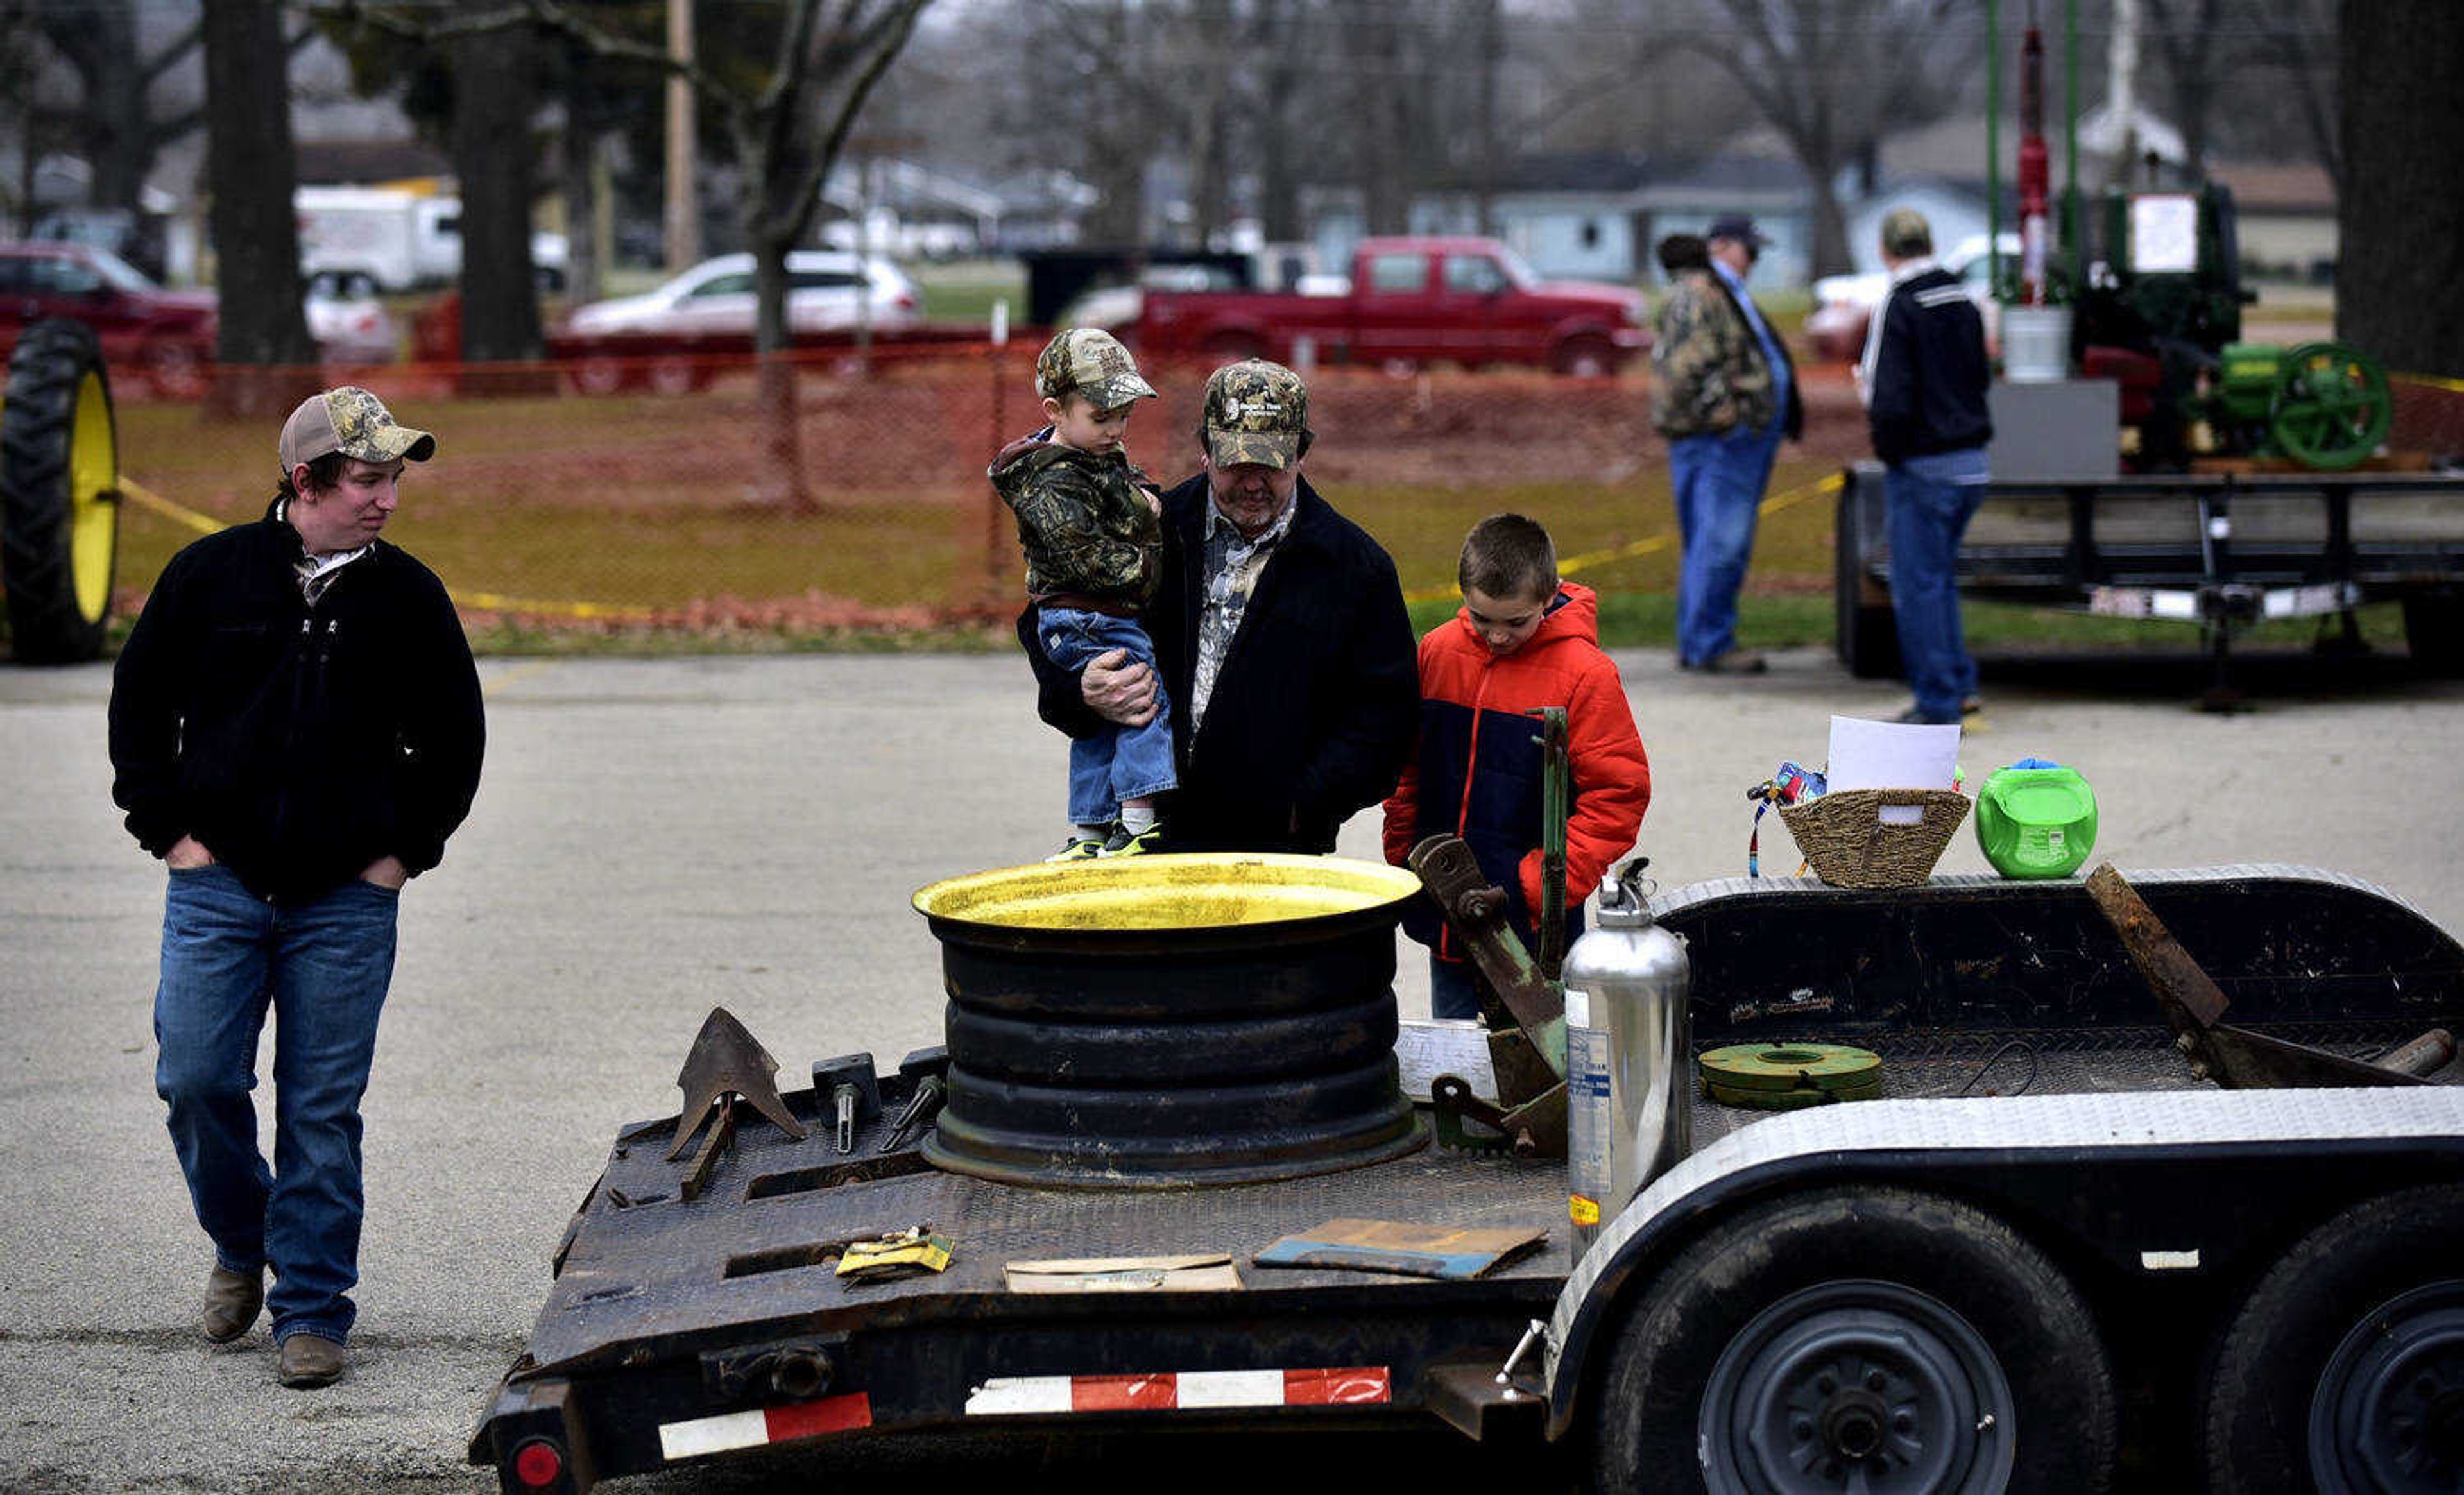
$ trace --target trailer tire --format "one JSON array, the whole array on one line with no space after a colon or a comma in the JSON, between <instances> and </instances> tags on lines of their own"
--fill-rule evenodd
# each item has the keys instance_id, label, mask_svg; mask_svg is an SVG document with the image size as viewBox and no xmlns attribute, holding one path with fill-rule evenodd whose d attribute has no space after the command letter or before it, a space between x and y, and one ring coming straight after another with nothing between
<instances>
[{"instance_id":1,"label":"trailer tire","mask_svg":"<svg viewBox=\"0 0 2464 1495\"><path fill-rule=\"evenodd\" d=\"M2210 1487L2221 1495L2251 1491L2377 1489L2389 1492L2455 1489L2464 1479L2464 1185L2442 1184L2387 1194L2347 1210L2303 1237L2259 1279L2228 1324L2201 1391L2201 1418Z\"/></svg>"},{"instance_id":2,"label":"trailer tire","mask_svg":"<svg viewBox=\"0 0 2464 1495\"><path fill-rule=\"evenodd\" d=\"M2464 676L2464 590L2444 589L2404 598L2402 606L2408 652L2417 668L2430 674L2449 678Z\"/></svg>"},{"instance_id":3,"label":"trailer tire","mask_svg":"<svg viewBox=\"0 0 2464 1495\"><path fill-rule=\"evenodd\" d=\"M94 334L81 324L52 319L28 326L9 361L5 399L0 399L0 586L5 586L11 645L17 662L30 664L77 663L99 656L109 613L119 535L115 425L107 376Z\"/></svg>"},{"instance_id":4,"label":"trailer tire","mask_svg":"<svg viewBox=\"0 0 2464 1495\"><path fill-rule=\"evenodd\" d=\"M1841 664L1855 678L1896 678L1903 671L1894 611L1887 603L1876 606L1865 600L1864 560L1858 518L1856 482L1843 484L1835 509L1835 648Z\"/></svg>"},{"instance_id":5,"label":"trailer tire","mask_svg":"<svg viewBox=\"0 0 2464 1495\"><path fill-rule=\"evenodd\" d=\"M2000 1218L1959 1200L1897 1187L1841 1187L1781 1197L1714 1225L1658 1273L1617 1329L1593 1417L1592 1471L1597 1490L1740 1491L2095 1491L2111 1484L2118 1439L2114 1376L2087 1304L2046 1254Z\"/></svg>"}]
</instances>

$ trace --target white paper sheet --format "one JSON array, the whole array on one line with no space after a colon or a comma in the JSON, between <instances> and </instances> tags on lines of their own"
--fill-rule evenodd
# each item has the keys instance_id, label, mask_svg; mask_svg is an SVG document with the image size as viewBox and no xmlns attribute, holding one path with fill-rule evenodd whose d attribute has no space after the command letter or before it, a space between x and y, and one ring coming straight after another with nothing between
<instances>
[{"instance_id":1,"label":"white paper sheet","mask_svg":"<svg viewBox=\"0 0 2464 1495\"><path fill-rule=\"evenodd\" d=\"M1836 715L1832 717L1826 788L1831 791L1876 788L1951 789L1961 734L1958 724L1905 725Z\"/></svg>"}]
</instances>

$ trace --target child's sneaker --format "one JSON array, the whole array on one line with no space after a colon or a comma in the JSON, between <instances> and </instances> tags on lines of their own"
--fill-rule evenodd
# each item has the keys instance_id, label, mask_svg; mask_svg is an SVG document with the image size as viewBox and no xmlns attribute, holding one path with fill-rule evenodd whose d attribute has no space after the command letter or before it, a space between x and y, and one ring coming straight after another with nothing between
<instances>
[{"instance_id":1,"label":"child's sneaker","mask_svg":"<svg viewBox=\"0 0 2464 1495\"><path fill-rule=\"evenodd\" d=\"M1132 856L1163 851L1163 826L1159 821L1139 831L1133 832L1125 825L1115 825L1111 836L1104 844L1099 854L1104 857Z\"/></svg>"},{"instance_id":2,"label":"child's sneaker","mask_svg":"<svg viewBox=\"0 0 2464 1495\"><path fill-rule=\"evenodd\" d=\"M1074 835L1060 851L1044 859L1048 863L1058 863L1095 858L1107 854L1108 839ZM1111 833L1116 839L1120 833L1117 825Z\"/></svg>"}]
</instances>

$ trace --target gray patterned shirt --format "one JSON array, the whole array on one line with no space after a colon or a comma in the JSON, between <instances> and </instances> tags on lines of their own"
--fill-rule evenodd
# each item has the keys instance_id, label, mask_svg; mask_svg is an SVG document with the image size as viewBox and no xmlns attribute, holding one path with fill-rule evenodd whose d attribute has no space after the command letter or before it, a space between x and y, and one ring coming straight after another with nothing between
<instances>
[{"instance_id":1,"label":"gray patterned shirt","mask_svg":"<svg viewBox=\"0 0 2464 1495\"><path fill-rule=\"evenodd\" d=\"M1200 726L1228 647L1238 632L1258 579L1290 527L1297 506L1297 494L1270 525L1254 539L1247 539L1215 507L1210 495L1205 513L1203 555L1205 589L1199 629L1199 648L1189 709L1192 734Z\"/></svg>"}]
</instances>

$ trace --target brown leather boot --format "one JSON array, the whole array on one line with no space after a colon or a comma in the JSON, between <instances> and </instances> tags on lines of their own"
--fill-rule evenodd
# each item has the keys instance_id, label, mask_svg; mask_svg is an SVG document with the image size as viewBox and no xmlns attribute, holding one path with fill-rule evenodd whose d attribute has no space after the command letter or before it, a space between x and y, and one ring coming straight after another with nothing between
<instances>
[{"instance_id":1,"label":"brown leather boot","mask_svg":"<svg viewBox=\"0 0 2464 1495\"><path fill-rule=\"evenodd\" d=\"M263 1269L245 1274L227 1270L217 1264L210 1273L204 1295L201 1321L204 1333L213 1343L228 1343L245 1333L258 1317L264 1301Z\"/></svg>"},{"instance_id":2,"label":"brown leather boot","mask_svg":"<svg viewBox=\"0 0 2464 1495\"><path fill-rule=\"evenodd\" d=\"M346 1352L341 1344L311 1333L297 1332L283 1340L278 1349L278 1377L283 1386L295 1389L315 1389L330 1385L341 1376L347 1365Z\"/></svg>"}]
</instances>

